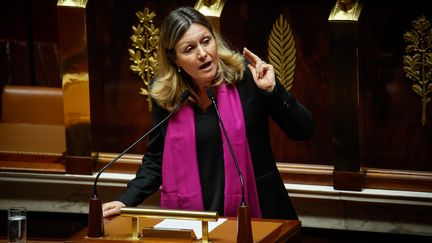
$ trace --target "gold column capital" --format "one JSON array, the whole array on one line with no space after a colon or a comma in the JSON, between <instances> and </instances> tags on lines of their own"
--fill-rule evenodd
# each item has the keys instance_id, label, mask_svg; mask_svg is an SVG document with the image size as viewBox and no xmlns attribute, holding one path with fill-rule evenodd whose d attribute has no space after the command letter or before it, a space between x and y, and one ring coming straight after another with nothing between
<instances>
[{"instance_id":1,"label":"gold column capital","mask_svg":"<svg viewBox=\"0 0 432 243\"><path fill-rule=\"evenodd\" d=\"M76 7L78 7L85 8L87 4L88 0L58 0L57 5L58 6Z\"/></svg>"}]
</instances>

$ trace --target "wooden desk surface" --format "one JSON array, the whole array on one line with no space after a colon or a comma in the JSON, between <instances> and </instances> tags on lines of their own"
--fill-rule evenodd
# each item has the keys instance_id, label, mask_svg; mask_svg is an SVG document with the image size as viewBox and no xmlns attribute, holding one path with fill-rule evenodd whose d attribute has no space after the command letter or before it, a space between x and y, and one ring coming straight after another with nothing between
<instances>
[{"instance_id":1,"label":"wooden desk surface","mask_svg":"<svg viewBox=\"0 0 432 243\"><path fill-rule=\"evenodd\" d=\"M298 237L301 227L300 221L290 220L253 219L252 224L253 236L254 242L283 242L298 241L299 237ZM105 237L100 239L96 238L87 238L87 228L82 230L64 242L71 243L80 243L109 242L141 242L137 241L131 240L132 225L131 224L131 218L127 217L117 216L105 224ZM209 233L209 237L212 242L236 242L236 237L237 223L235 218L230 218L214 229ZM151 227L160 222L160 219L152 219L140 218L140 227ZM161 239L156 239L153 241L146 239L145 242L159 242L164 241ZM186 242L183 240L176 240L173 242Z\"/></svg>"}]
</instances>

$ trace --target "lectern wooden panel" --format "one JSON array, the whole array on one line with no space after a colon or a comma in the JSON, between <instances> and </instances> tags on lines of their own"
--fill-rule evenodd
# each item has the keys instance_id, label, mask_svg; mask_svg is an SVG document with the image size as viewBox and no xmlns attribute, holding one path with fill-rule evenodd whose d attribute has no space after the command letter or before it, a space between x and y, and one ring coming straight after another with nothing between
<instances>
[{"instance_id":1,"label":"lectern wooden panel","mask_svg":"<svg viewBox=\"0 0 432 243\"><path fill-rule=\"evenodd\" d=\"M300 221L291 220L253 219L252 224L253 236L254 242L300 242L300 237L299 237L301 226ZM109 243L114 242L140 242L131 239L132 225L131 218L127 217L118 216L105 224L105 232L106 234L104 238L89 238L86 236L87 232L87 228L82 230L64 242L68 243L105 242ZM237 227L235 218L230 218L210 232L209 235L211 242L236 242L236 233ZM159 219L154 219L140 218L140 223L141 227L151 227L162 221ZM160 242L165 241L161 238L147 239L146 237L145 242ZM170 238L169 242L185 242L184 238L177 240ZM198 240L191 242L199 242Z\"/></svg>"}]
</instances>

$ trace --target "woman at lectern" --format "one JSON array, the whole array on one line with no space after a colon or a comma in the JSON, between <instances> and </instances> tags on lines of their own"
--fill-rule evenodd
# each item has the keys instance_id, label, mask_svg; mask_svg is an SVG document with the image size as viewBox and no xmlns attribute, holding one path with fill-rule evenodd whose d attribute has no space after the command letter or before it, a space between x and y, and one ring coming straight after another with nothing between
<instances>
[{"instance_id":1,"label":"woman at lectern","mask_svg":"<svg viewBox=\"0 0 432 243\"><path fill-rule=\"evenodd\" d=\"M151 87L153 125L160 125L150 136L146 153L134 179L129 182L127 189L117 200L103 204L103 217L119 214L122 207L139 205L142 201L157 190L161 190L161 208L218 211L220 216L236 216L238 207L244 199L250 210L251 217L258 217L284 219L298 219L282 180L273 157L269 136L269 118L276 122L289 138L296 140L308 140L313 135L314 125L311 113L288 92L275 77L273 66L265 62L245 47L241 54L231 49L218 33L214 30L204 15L190 7L181 7L170 13L161 25L158 54L158 72ZM191 94L183 103L185 90L189 90ZM169 120L162 122L171 112L175 112Z\"/></svg>"}]
</instances>

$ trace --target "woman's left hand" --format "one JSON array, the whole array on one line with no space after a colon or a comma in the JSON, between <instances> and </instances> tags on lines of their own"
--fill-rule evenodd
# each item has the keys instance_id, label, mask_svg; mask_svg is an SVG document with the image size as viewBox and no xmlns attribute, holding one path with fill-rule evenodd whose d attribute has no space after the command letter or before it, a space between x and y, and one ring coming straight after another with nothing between
<instances>
[{"instance_id":1,"label":"woman's left hand","mask_svg":"<svg viewBox=\"0 0 432 243\"><path fill-rule=\"evenodd\" d=\"M252 74L256 84L259 88L263 90L268 92L272 92L275 86L275 77L274 70L272 65L268 64L262 60L260 58L245 47L243 50L243 54L245 57L249 62L248 66L251 71Z\"/></svg>"}]
</instances>

